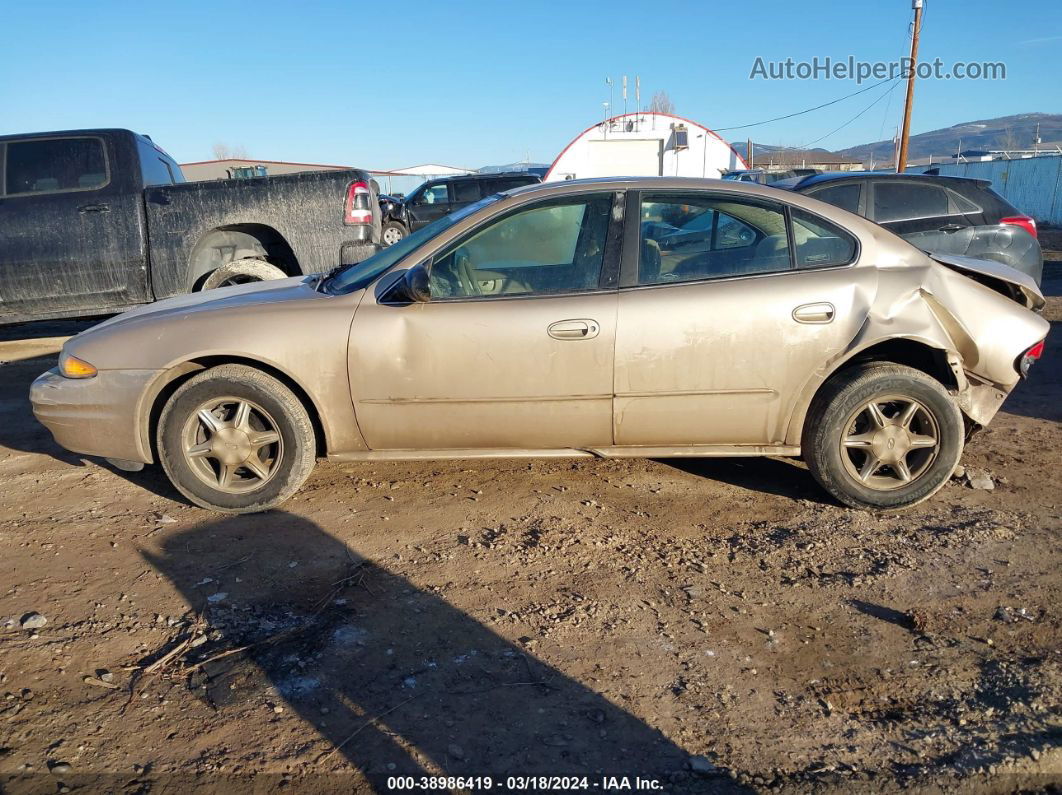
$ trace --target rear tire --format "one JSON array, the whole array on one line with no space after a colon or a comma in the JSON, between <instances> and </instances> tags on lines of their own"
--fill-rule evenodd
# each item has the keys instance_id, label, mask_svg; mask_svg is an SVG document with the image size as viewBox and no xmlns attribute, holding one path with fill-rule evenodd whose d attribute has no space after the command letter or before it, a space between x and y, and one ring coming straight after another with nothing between
<instances>
[{"instance_id":1,"label":"rear tire","mask_svg":"<svg viewBox=\"0 0 1062 795\"><path fill-rule=\"evenodd\" d=\"M273 509L295 493L311 473L316 460L316 441L312 422L302 402L278 379L251 367L233 364L214 367L194 376L177 389L163 408L157 431L158 459L175 488L190 501L204 508L227 513L249 513Z\"/></svg>"},{"instance_id":2,"label":"rear tire","mask_svg":"<svg viewBox=\"0 0 1062 795\"><path fill-rule=\"evenodd\" d=\"M927 499L947 483L962 454L965 432L961 413L953 399L939 382L915 368L892 364L877 364L846 371L827 384L815 400L804 427L802 451L813 477L832 495L848 507L878 510L906 508Z\"/></svg>"},{"instance_id":3,"label":"rear tire","mask_svg":"<svg viewBox=\"0 0 1062 795\"><path fill-rule=\"evenodd\" d=\"M200 289L205 290L221 287L276 279L287 278L287 274L279 268L263 260L254 258L244 258L231 261L223 265L209 275L204 281Z\"/></svg>"},{"instance_id":4,"label":"rear tire","mask_svg":"<svg viewBox=\"0 0 1062 795\"><path fill-rule=\"evenodd\" d=\"M388 247L394 245L408 235L408 233L404 225L398 222L390 221L383 224L381 235L381 240L384 247Z\"/></svg>"}]
</instances>

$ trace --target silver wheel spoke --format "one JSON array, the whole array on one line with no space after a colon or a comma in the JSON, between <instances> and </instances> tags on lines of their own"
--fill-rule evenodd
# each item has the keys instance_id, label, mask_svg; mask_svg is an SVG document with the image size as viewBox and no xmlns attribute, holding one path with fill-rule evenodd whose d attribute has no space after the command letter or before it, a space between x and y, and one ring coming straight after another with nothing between
<instances>
[{"instance_id":1,"label":"silver wheel spoke","mask_svg":"<svg viewBox=\"0 0 1062 795\"><path fill-rule=\"evenodd\" d=\"M248 441L252 448L256 450L268 444L277 442L280 438L279 434L275 431L261 431L259 432L252 432L248 434Z\"/></svg>"},{"instance_id":2,"label":"silver wheel spoke","mask_svg":"<svg viewBox=\"0 0 1062 795\"><path fill-rule=\"evenodd\" d=\"M933 436L919 435L911 435L910 440L910 445L911 449L920 448L931 448L937 446L937 441Z\"/></svg>"},{"instance_id":3,"label":"silver wheel spoke","mask_svg":"<svg viewBox=\"0 0 1062 795\"><path fill-rule=\"evenodd\" d=\"M188 457L193 458L207 457L211 453L213 448L211 442L207 441L188 448L186 452Z\"/></svg>"},{"instance_id":4,"label":"silver wheel spoke","mask_svg":"<svg viewBox=\"0 0 1062 795\"><path fill-rule=\"evenodd\" d=\"M269 477L269 473L268 469L261 461L255 453L244 461L243 466L254 474L263 481Z\"/></svg>"},{"instance_id":5,"label":"silver wheel spoke","mask_svg":"<svg viewBox=\"0 0 1062 795\"><path fill-rule=\"evenodd\" d=\"M246 402L240 402L237 406L233 419L233 427L243 430L249 430L248 420L250 416L251 408L250 404Z\"/></svg>"},{"instance_id":6,"label":"silver wheel spoke","mask_svg":"<svg viewBox=\"0 0 1062 795\"><path fill-rule=\"evenodd\" d=\"M889 422L882 412L877 402L867 403L866 410L875 426L880 429L885 427Z\"/></svg>"},{"instance_id":7,"label":"silver wheel spoke","mask_svg":"<svg viewBox=\"0 0 1062 795\"><path fill-rule=\"evenodd\" d=\"M866 460L859 473L860 479L865 482L881 467L881 461L875 456L868 453Z\"/></svg>"},{"instance_id":8,"label":"silver wheel spoke","mask_svg":"<svg viewBox=\"0 0 1062 795\"><path fill-rule=\"evenodd\" d=\"M904 482L910 481L912 477L906 461L904 456L891 465L898 479Z\"/></svg>"},{"instance_id":9,"label":"silver wheel spoke","mask_svg":"<svg viewBox=\"0 0 1062 795\"><path fill-rule=\"evenodd\" d=\"M905 429L909 428L910 424L916 415L919 409L919 404L912 401L903 411L899 416L898 420L898 424Z\"/></svg>"},{"instance_id":10,"label":"silver wheel spoke","mask_svg":"<svg viewBox=\"0 0 1062 795\"><path fill-rule=\"evenodd\" d=\"M218 477L219 486L223 488L229 487L234 479L236 467L229 465L221 464Z\"/></svg>"},{"instance_id":11,"label":"silver wheel spoke","mask_svg":"<svg viewBox=\"0 0 1062 795\"><path fill-rule=\"evenodd\" d=\"M215 433L220 429L221 425L220 421L211 413L205 409L200 409L197 414L199 420L211 433Z\"/></svg>"},{"instance_id":12,"label":"silver wheel spoke","mask_svg":"<svg viewBox=\"0 0 1062 795\"><path fill-rule=\"evenodd\" d=\"M846 437L843 443L846 448L867 448L872 445L874 433L866 433L864 434L853 434Z\"/></svg>"}]
</instances>

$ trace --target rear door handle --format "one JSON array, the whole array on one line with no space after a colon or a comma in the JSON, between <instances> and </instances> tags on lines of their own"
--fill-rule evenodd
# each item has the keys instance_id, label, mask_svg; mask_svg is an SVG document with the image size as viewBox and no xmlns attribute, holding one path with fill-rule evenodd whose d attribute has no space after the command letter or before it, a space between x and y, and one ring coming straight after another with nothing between
<instances>
[{"instance_id":1,"label":"rear door handle","mask_svg":"<svg viewBox=\"0 0 1062 795\"><path fill-rule=\"evenodd\" d=\"M570 340L589 339L598 336L600 327L596 320L588 319L572 319L552 323L547 330L548 335L559 340Z\"/></svg>"},{"instance_id":2,"label":"rear door handle","mask_svg":"<svg viewBox=\"0 0 1062 795\"><path fill-rule=\"evenodd\" d=\"M822 324L831 322L835 314L835 308L831 303L825 302L819 302L801 305L795 308L792 313L792 316L795 321L808 324Z\"/></svg>"},{"instance_id":3,"label":"rear door handle","mask_svg":"<svg viewBox=\"0 0 1062 795\"><path fill-rule=\"evenodd\" d=\"M110 206L105 204L89 204L78 207L78 211L80 214L99 213L110 213Z\"/></svg>"},{"instance_id":4,"label":"rear door handle","mask_svg":"<svg viewBox=\"0 0 1062 795\"><path fill-rule=\"evenodd\" d=\"M952 223L954 224L947 224L939 228L938 232L939 231L947 233L957 232L965 228L967 228L962 225Z\"/></svg>"}]
</instances>

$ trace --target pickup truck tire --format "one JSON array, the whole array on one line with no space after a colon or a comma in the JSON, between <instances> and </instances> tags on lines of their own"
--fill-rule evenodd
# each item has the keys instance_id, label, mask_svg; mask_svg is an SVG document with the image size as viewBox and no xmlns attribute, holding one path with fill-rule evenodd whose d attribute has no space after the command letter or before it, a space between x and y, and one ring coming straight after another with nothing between
<instances>
[{"instance_id":1,"label":"pickup truck tire","mask_svg":"<svg viewBox=\"0 0 1062 795\"><path fill-rule=\"evenodd\" d=\"M383 225L381 234L381 238L383 246L388 247L395 244L408 235L408 231L404 225L398 222L390 221Z\"/></svg>"},{"instance_id":2,"label":"pickup truck tire","mask_svg":"<svg viewBox=\"0 0 1062 795\"><path fill-rule=\"evenodd\" d=\"M243 258L229 262L215 270L204 280L200 289L205 290L221 287L275 279L286 278L287 274L279 268L263 260L252 258Z\"/></svg>"},{"instance_id":3,"label":"pickup truck tire","mask_svg":"<svg viewBox=\"0 0 1062 795\"><path fill-rule=\"evenodd\" d=\"M175 488L190 501L204 508L227 513L250 513L272 509L294 494L312 472L316 458L316 440L313 424L302 402L277 378L246 365L228 364L207 369L182 384L168 400L158 421L157 442L160 463Z\"/></svg>"}]
</instances>

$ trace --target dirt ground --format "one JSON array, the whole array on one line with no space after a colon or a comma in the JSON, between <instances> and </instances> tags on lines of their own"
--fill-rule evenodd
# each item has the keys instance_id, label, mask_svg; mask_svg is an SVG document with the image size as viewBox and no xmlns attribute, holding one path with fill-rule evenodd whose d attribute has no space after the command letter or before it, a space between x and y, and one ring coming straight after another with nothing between
<instances>
[{"instance_id":1,"label":"dirt ground","mask_svg":"<svg viewBox=\"0 0 1062 795\"><path fill-rule=\"evenodd\" d=\"M968 446L963 465L991 474L994 490L976 490L956 478L932 501L900 515L876 516L831 504L799 463L774 460L634 461L521 461L319 465L305 489L280 512L228 519L183 503L156 470L127 474L62 451L31 417L26 390L75 325L59 323L3 330L0 347L0 791L265 792L282 785L305 792L396 790L395 776L491 777L495 792L561 783L519 777L571 775L584 791L607 791L639 778L671 791L843 790L1009 792L1062 786L1062 656L1060 626L1062 495L1062 263L1054 262L1045 281L1053 327L1047 354L990 427ZM454 779L442 788L483 789L486 781ZM48 621L36 630L19 623L35 611Z\"/></svg>"}]
</instances>

